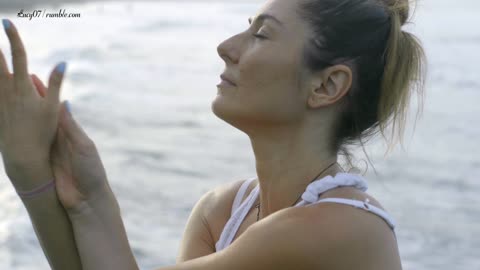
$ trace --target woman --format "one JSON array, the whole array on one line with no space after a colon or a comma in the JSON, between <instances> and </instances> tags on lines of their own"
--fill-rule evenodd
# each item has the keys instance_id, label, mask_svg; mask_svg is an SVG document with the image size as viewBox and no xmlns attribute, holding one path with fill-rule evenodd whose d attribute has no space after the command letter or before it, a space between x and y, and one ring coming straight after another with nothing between
<instances>
[{"instance_id":1,"label":"woman","mask_svg":"<svg viewBox=\"0 0 480 270\"><path fill-rule=\"evenodd\" d=\"M348 154L345 146L383 132L393 118L393 125L402 125L411 90L422 90L424 57L423 50L414 36L400 29L408 19L409 6L407 1L380 0L272 0L266 3L251 21L251 27L220 44L217 51L227 66L211 109L215 115L249 135L255 155L257 178L227 184L205 194L194 207L188 221L176 265L159 268L167 270L282 269L402 269L395 234L395 222L375 199L366 193L367 183L360 175L344 172L337 162L338 153ZM24 51L14 25L6 21L6 28L13 50L14 74L9 74L3 61L1 92L7 96L2 117L9 129L2 129L2 149L8 174L29 212L38 237L53 269L138 269L127 239L116 200L108 184L107 178L94 144L60 103L58 94L63 68L54 71L47 90L35 76L30 80ZM31 200L53 200L57 195L72 225L64 222L60 212L48 212L51 217L48 223L56 229L54 234L45 228L46 220L42 220ZM37 117L35 129L31 128L29 120L32 115L43 115ZM29 107L17 105L24 100L29 100ZM36 97L35 88L44 98ZM11 122L18 115L22 121ZM49 188L55 184L56 193ZM54 183L46 181L54 176Z\"/></svg>"}]
</instances>

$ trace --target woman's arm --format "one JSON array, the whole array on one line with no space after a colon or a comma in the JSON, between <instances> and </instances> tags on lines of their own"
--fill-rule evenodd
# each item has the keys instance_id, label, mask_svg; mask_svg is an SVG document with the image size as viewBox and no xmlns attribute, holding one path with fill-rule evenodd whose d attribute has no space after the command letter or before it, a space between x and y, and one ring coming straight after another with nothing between
<instances>
[{"instance_id":1,"label":"woman's arm","mask_svg":"<svg viewBox=\"0 0 480 270\"><path fill-rule=\"evenodd\" d=\"M60 203L54 188L50 190L31 198L23 198L22 201L30 217L33 227L41 246L50 266L54 270L62 270L66 269L77 270L81 270L82 266L75 241L72 226L66 211ZM46 182L52 179L53 175L49 164L43 165L39 164L38 168L31 168L27 169L23 164L36 164L33 162L21 162L22 165L14 165L11 161L4 159L5 167L8 176L11 180L17 190L30 190L40 185L39 183ZM25 184L25 179L31 180L31 189ZM15 186L15 183L24 183L22 187Z\"/></svg>"},{"instance_id":2,"label":"woman's arm","mask_svg":"<svg viewBox=\"0 0 480 270\"><path fill-rule=\"evenodd\" d=\"M22 42L15 26L9 20L3 20L3 24L11 46L13 74L9 72L6 59L0 50L0 150L6 173L16 190L21 191L31 190L52 180L53 174L49 161L49 150L51 141L54 137L57 124L58 98L65 65L58 65L51 74L48 86L48 90L42 85L45 89L39 89L39 79L35 76L30 76L27 65L27 56ZM22 201L26 208L31 219L37 237L52 269L58 270L69 269L77 270L82 269L73 234L72 227L65 210L60 203L54 190L50 190L31 198L23 198Z\"/></svg>"},{"instance_id":3,"label":"woman's arm","mask_svg":"<svg viewBox=\"0 0 480 270\"><path fill-rule=\"evenodd\" d=\"M119 218L120 212L117 203L109 186L101 163L97 163L98 154L82 140L75 145L75 155L63 158L63 162L52 164L50 154L52 144L56 137L58 123L60 87L65 70L65 63L59 64L51 74L48 89L34 76L29 76L26 52L17 30L10 20L2 20L3 25L11 46L13 74L9 72L6 60L0 50L0 149L7 174L17 191L29 191L45 184L55 178L56 191L63 190L63 185L57 180L58 176L65 177L61 173L68 169L63 167L72 157L75 164L83 166L78 175L82 178L83 190L84 194L61 192L46 191L29 198L21 196L24 204L30 216L36 234L52 268L57 270L72 269L82 269L81 262L75 242L75 236L81 241L85 239L91 239L91 231L81 231L75 235L68 216L73 202L88 194L88 203L99 197L110 198L107 206L100 204L105 211L109 211L105 216L112 215ZM96 235L99 239L104 235ZM104 211L99 211L95 213L104 213ZM109 228L116 232L115 228ZM93 157L88 155L94 153Z\"/></svg>"},{"instance_id":4,"label":"woman's arm","mask_svg":"<svg viewBox=\"0 0 480 270\"><path fill-rule=\"evenodd\" d=\"M109 269L116 270L140 270L133 255L127 236L121 216L120 210L116 211L110 203L115 197L105 196L98 199L90 203L84 202L73 211L68 212L72 224L77 246L80 254L83 270L105 270Z\"/></svg>"},{"instance_id":5,"label":"woman's arm","mask_svg":"<svg viewBox=\"0 0 480 270\"><path fill-rule=\"evenodd\" d=\"M119 205L109 185L106 172L95 144L72 116L65 106L61 106L59 127L50 157L57 188L57 194L71 221L82 264L84 270L119 270L123 269L134 270L139 269L129 245L122 219Z\"/></svg>"}]
</instances>

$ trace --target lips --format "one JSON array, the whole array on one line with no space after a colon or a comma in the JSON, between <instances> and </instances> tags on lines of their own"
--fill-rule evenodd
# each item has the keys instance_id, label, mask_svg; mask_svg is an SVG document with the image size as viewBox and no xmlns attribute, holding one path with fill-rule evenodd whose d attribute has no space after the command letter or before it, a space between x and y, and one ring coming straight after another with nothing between
<instances>
[{"instance_id":1,"label":"lips","mask_svg":"<svg viewBox=\"0 0 480 270\"><path fill-rule=\"evenodd\" d=\"M220 76L222 80L226 81L235 86L237 85L233 82L234 81L225 75L223 74Z\"/></svg>"}]
</instances>

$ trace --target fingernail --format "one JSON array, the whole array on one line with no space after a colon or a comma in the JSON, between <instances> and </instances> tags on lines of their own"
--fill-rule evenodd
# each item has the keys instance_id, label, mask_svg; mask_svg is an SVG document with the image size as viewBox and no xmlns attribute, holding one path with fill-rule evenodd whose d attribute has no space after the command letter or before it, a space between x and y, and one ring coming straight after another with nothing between
<instances>
[{"instance_id":1,"label":"fingernail","mask_svg":"<svg viewBox=\"0 0 480 270\"><path fill-rule=\"evenodd\" d=\"M10 21L7 19L3 19L2 22L5 30L9 29L11 25Z\"/></svg>"},{"instance_id":2,"label":"fingernail","mask_svg":"<svg viewBox=\"0 0 480 270\"><path fill-rule=\"evenodd\" d=\"M61 62L61 63L57 65L56 70L58 72L62 74L64 73L66 68L66 64L65 62Z\"/></svg>"},{"instance_id":3,"label":"fingernail","mask_svg":"<svg viewBox=\"0 0 480 270\"><path fill-rule=\"evenodd\" d=\"M66 108L69 113L71 114L71 110L69 101L67 100L66 99L65 104Z\"/></svg>"}]
</instances>

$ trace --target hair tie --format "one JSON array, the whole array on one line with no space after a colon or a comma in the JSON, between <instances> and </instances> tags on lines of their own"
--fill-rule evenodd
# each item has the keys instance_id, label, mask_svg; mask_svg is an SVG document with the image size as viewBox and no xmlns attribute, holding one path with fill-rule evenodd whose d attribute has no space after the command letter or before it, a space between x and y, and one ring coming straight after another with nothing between
<instances>
[{"instance_id":1,"label":"hair tie","mask_svg":"<svg viewBox=\"0 0 480 270\"><path fill-rule=\"evenodd\" d=\"M398 21L402 27L408 21L409 13L409 8L408 1L401 1L395 0L393 4L388 4L387 9L390 16L391 17L396 16L397 19L398 17ZM402 2L403 3L398 3L398 2Z\"/></svg>"},{"instance_id":2,"label":"hair tie","mask_svg":"<svg viewBox=\"0 0 480 270\"><path fill-rule=\"evenodd\" d=\"M52 188L55 188L55 181L53 180L49 182L30 191L16 191L18 195L22 198L31 198L48 190Z\"/></svg>"}]
</instances>

